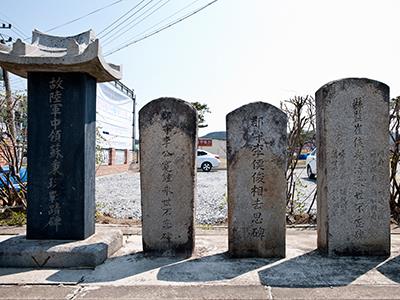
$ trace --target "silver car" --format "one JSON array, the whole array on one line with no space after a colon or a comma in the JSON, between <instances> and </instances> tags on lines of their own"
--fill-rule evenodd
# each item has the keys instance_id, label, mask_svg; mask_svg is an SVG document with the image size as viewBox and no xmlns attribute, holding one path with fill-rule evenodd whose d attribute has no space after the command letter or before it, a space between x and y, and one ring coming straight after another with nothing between
<instances>
[{"instance_id":1,"label":"silver car","mask_svg":"<svg viewBox=\"0 0 400 300\"><path fill-rule=\"evenodd\" d=\"M198 148L197 153L197 168L201 168L204 172L210 172L212 168L217 168L220 164L219 156Z\"/></svg>"},{"instance_id":2,"label":"silver car","mask_svg":"<svg viewBox=\"0 0 400 300\"><path fill-rule=\"evenodd\" d=\"M317 168L316 161L317 163L316 157L317 153L317 149L315 149L307 156L306 161L307 175L309 179L315 179L317 172Z\"/></svg>"}]
</instances>

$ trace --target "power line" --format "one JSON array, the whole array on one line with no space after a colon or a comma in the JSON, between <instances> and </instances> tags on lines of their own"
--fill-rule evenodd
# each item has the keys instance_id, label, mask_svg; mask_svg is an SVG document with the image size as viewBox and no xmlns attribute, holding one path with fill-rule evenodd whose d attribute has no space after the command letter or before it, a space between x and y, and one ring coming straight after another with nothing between
<instances>
[{"instance_id":1,"label":"power line","mask_svg":"<svg viewBox=\"0 0 400 300\"><path fill-rule=\"evenodd\" d=\"M162 27L151 33L146 35L143 37L128 43L116 49L105 54L104 56L108 56L130 46L131 45L141 41L161 32L179 23L196 14L208 7L217 2L219 0L214 0L187 15L173 22Z\"/></svg>"},{"instance_id":2,"label":"power line","mask_svg":"<svg viewBox=\"0 0 400 300\"><path fill-rule=\"evenodd\" d=\"M94 10L86 14L72 20L66 22L60 25L58 25L47 30L46 32L50 32L62 27L73 23L91 15L103 10L107 8L117 4L125 0L117 0L112 3Z\"/></svg>"},{"instance_id":3,"label":"power line","mask_svg":"<svg viewBox=\"0 0 400 300\"><path fill-rule=\"evenodd\" d=\"M123 18L127 15L133 10L137 8L140 4L144 2L146 0L143 0L138 3L138 4L134 6L128 11L124 14L109 25L104 28L103 30L98 33L98 37L99 36L109 28Z\"/></svg>"},{"instance_id":4,"label":"power line","mask_svg":"<svg viewBox=\"0 0 400 300\"><path fill-rule=\"evenodd\" d=\"M112 36L110 40L109 38L108 41L103 41L104 43L104 45L109 44L113 41L117 39L128 31L142 22L153 14L159 10L169 2L171 1L169 0L168 0L158 7L134 24L126 29L126 30L115 36ZM160 3L163 0L161 0L147 10L142 14L139 16L134 20L127 24L124 28L129 25L150 10Z\"/></svg>"},{"instance_id":5,"label":"power line","mask_svg":"<svg viewBox=\"0 0 400 300\"><path fill-rule=\"evenodd\" d=\"M29 36L25 34L24 31L21 30L18 25L14 22L7 16L3 13L0 12L0 15L4 16L5 18L9 20L10 21L2 20L2 21L13 24L11 31L12 31L22 38L25 38Z\"/></svg>"},{"instance_id":6,"label":"power line","mask_svg":"<svg viewBox=\"0 0 400 300\"><path fill-rule=\"evenodd\" d=\"M108 35L115 30L120 26L136 15L138 13L147 6L155 0L149 0L145 5L140 8L135 12L127 18L110 30L101 36L98 37L101 39ZM120 30L116 31L119 32ZM141 4L143 2L142 0Z\"/></svg>"},{"instance_id":7,"label":"power line","mask_svg":"<svg viewBox=\"0 0 400 300\"><path fill-rule=\"evenodd\" d=\"M130 38L126 40L123 44L131 41L131 40L148 32L152 29L163 23L165 21L173 17L184 10L201 0L196 0L194 1L180 9L174 13L163 19L157 23L150 27L138 34L137 34Z\"/></svg>"}]
</instances>

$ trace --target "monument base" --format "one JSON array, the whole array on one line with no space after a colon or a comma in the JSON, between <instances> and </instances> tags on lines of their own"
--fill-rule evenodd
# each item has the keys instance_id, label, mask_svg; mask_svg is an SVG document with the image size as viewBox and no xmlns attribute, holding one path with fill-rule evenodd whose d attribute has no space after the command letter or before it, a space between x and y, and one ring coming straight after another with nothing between
<instances>
[{"instance_id":1,"label":"monument base","mask_svg":"<svg viewBox=\"0 0 400 300\"><path fill-rule=\"evenodd\" d=\"M107 231L101 231L84 240L79 241L43 240L27 240L25 235L9 237L0 240L0 267L17 267L50 268L94 268L102 263L123 246L123 235L121 231L117 230Z\"/></svg>"}]
</instances>

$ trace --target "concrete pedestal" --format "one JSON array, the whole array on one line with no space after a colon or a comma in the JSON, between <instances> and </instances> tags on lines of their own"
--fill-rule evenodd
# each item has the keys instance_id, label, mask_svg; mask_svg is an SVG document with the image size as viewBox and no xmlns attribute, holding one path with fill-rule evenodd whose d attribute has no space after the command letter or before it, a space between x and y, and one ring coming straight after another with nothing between
<instances>
[{"instance_id":1,"label":"concrete pedestal","mask_svg":"<svg viewBox=\"0 0 400 300\"><path fill-rule=\"evenodd\" d=\"M117 230L110 230L108 231L101 231L82 241L40 240L27 240L25 235L20 235L12 237L0 242L0 267L16 267L53 268L94 268L98 265L102 264L105 260L122 247L123 243L123 236L121 231Z\"/></svg>"}]
</instances>

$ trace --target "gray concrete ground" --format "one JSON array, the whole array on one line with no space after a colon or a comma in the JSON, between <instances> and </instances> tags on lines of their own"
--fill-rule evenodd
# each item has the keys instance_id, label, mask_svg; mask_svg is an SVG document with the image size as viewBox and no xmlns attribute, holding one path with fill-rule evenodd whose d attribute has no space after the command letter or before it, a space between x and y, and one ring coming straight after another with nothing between
<instances>
[{"instance_id":1,"label":"gray concrete ground","mask_svg":"<svg viewBox=\"0 0 400 300\"><path fill-rule=\"evenodd\" d=\"M392 232L392 255L388 257L326 257L316 252L316 228L297 227L287 229L287 257L283 259L232 259L227 256L227 240L226 227L216 227L212 229L197 228L196 241L196 253L190 259L146 256L142 251L141 244L140 227L122 227L125 234L125 246L103 264L93 269L38 269L4 268L0 269L0 299L400 299L400 229L394 228ZM23 230L8 228L0 238L4 240Z\"/></svg>"}]
</instances>

